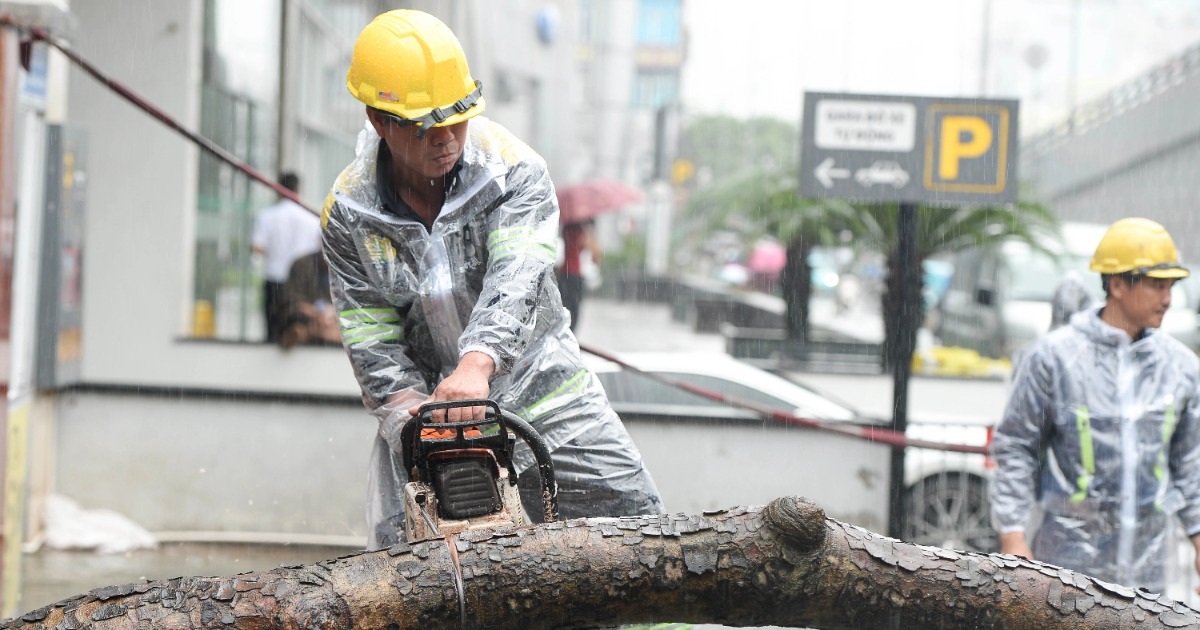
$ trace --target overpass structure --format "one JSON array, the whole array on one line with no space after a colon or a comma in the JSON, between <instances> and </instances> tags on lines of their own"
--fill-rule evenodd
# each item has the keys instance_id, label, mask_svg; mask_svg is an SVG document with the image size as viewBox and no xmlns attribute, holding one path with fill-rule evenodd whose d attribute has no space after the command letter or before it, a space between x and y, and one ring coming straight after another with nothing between
<instances>
[{"instance_id":1,"label":"overpass structure","mask_svg":"<svg viewBox=\"0 0 1200 630\"><path fill-rule=\"evenodd\" d=\"M1052 208L1062 220L1108 223L1126 216L1144 216L1161 222L1174 236L1186 263L1200 263L1200 239L1187 237L1200 233L1200 113L1200 44L1197 44L1098 98L1075 109L1070 116L1051 129L1022 139L1019 172L1021 179L1033 186L1032 198Z\"/></svg>"}]
</instances>

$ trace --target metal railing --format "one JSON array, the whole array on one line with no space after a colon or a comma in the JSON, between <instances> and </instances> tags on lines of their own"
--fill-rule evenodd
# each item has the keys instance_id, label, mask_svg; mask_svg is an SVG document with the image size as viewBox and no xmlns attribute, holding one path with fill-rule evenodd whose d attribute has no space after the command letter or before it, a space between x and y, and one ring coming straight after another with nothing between
<instances>
[{"instance_id":1,"label":"metal railing","mask_svg":"<svg viewBox=\"0 0 1200 630\"><path fill-rule=\"evenodd\" d=\"M1200 69L1200 44L1197 44L1101 96L1077 106L1062 120L1045 131L1034 135L1022 143L1022 150L1031 155L1043 154L1069 140L1072 136L1081 134L1115 118L1149 101L1166 91L1182 83Z\"/></svg>"}]
</instances>

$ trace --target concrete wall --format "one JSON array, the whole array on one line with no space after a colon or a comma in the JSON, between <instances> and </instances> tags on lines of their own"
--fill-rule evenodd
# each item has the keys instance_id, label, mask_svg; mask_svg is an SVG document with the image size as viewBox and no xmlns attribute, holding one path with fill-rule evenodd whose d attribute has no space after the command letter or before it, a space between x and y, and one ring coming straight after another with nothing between
<instances>
[{"instance_id":1,"label":"concrete wall","mask_svg":"<svg viewBox=\"0 0 1200 630\"><path fill-rule=\"evenodd\" d=\"M35 430L50 436L32 456L34 478L48 478L44 490L65 494L88 508L112 508L153 531L264 532L365 538L366 463L375 426L357 399L359 391L344 353L338 348L296 348L287 354L272 345L190 341L198 149L73 66L69 76L68 123L85 129L89 141L84 278L82 380L89 384L205 390L342 396L346 402L336 407L264 402L253 397L200 399L70 393L48 398ZM72 6L79 28L71 46L95 65L193 131L198 129L203 18L202 0L89 0Z\"/></svg>"},{"instance_id":2,"label":"concrete wall","mask_svg":"<svg viewBox=\"0 0 1200 630\"><path fill-rule=\"evenodd\" d=\"M365 505L368 460L376 425L356 400L326 404L85 393L71 393L60 396L57 429L57 492L79 502L83 508L115 510L156 533L205 532L212 538L244 536L248 533L284 540L295 534L323 536L345 541L366 540Z\"/></svg>"},{"instance_id":3,"label":"concrete wall","mask_svg":"<svg viewBox=\"0 0 1200 630\"><path fill-rule=\"evenodd\" d=\"M193 342L183 340L191 325L194 233L198 150L177 133L165 127L77 69L70 74L69 122L87 130L90 149L88 159L87 233L84 274L83 379L92 383L173 386L302 393L356 395L357 387L340 350L299 350L286 355L273 346ZM200 0L180 0L175 2L94 0L72 6L80 26L74 48L107 73L194 131L198 126L203 14Z\"/></svg>"},{"instance_id":4,"label":"concrete wall","mask_svg":"<svg viewBox=\"0 0 1200 630\"><path fill-rule=\"evenodd\" d=\"M1022 146L1021 176L1034 184L1037 197L1056 211L1061 219L1105 223L1127 216L1144 216L1162 222L1174 236L1186 263L1200 263L1200 241L1188 237L1200 232L1200 186L1194 177L1200 152L1200 74L1193 65L1178 74L1153 73L1138 84L1132 84L1110 96L1115 103L1121 95L1129 95L1125 105L1108 109L1109 116L1073 135L1039 138Z\"/></svg>"}]
</instances>

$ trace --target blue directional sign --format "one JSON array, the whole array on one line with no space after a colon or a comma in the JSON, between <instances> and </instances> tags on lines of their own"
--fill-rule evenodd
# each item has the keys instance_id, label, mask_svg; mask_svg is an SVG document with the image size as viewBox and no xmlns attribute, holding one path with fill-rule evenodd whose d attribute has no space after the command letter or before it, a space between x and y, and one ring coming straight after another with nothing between
<instances>
[{"instance_id":1,"label":"blue directional sign","mask_svg":"<svg viewBox=\"0 0 1200 630\"><path fill-rule=\"evenodd\" d=\"M799 192L802 197L955 205L968 203L1000 204L1016 202L1017 126L1018 102L1013 100L941 98L907 96L809 92L805 94L801 149Z\"/></svg>"}]
</instances>

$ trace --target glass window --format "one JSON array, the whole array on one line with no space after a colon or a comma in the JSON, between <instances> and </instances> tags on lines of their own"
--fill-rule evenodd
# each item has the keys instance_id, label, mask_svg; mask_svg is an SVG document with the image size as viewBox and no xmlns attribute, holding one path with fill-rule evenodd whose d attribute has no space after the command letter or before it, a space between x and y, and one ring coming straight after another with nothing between
<instances>
[{"instance_id":1,"label":"glass window","mask_svg":"<svg viewBox=\"0 0 1200 630\"><path fill-rule=\"evenodd\" d=\"M635 107L656 109L677 102L679 95L679 76L677 72L657 71L639 71L635 78L633 101Z\"/></svg>"},{"instance_id":2,"label":"glass window","mask_svg":"<svg viewBox=\"0 0 1200 630\"><path fill-rule=\"evenodd\" d=\"M296 172L300 179L299 197L317 208L340 171L353 158L354 140L365 119L362 106L345 92L345 75L356 34L376 13L370 2L296 1L289 3L292 19L284 20L282 0L246 3L235 0L206 0L203 77L200 133L268 177L276 178L283 169ZM250 254L250 240L256 213L277 200L274 191L205 153L199 160L194 295L198 314L203 306L213 310L212 326L196 326L193 335L231 341L260 341L265 338L261 268ZM287 53L281 68L281 49Z\"/></svg>"},{"instance_id":3,"label":"glass window","mask_svg":"<svg viewBox=\"0 0 1200 630\"><path fill-rule=\"evenodd\" d=\"M639 18L637 26L637 44L643 45L673 47L679 45L681 41L681 9L680 0L641 0L639 8Z\"/></svg>"},{"instance_id":4,"label":"glass window","mask_svg":"<svg viewBox=\"0 0 1200 630\"><path fill-rule=\"evenodd\" d=\"M280 0L268 0L248 4L232 0L207 0L206 7L200 133L259 171L273 175L277 161L280 17ZM199 167L196 234L195 297L197 307L205 303L214 310L212 329L196 328L196 336L211 336L223 339L244 340L262 336L262 322L255 316L258 312L259 280L252 267L249 241L255 208L270 204L275 194L209 154L201 154Z\"/></svg>"}]
</instances>

